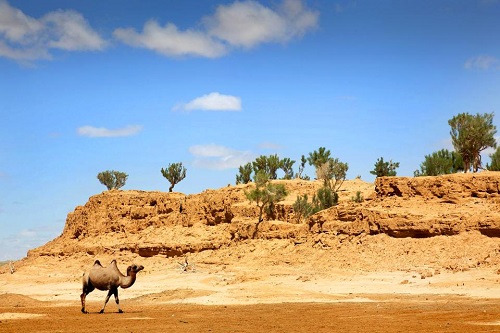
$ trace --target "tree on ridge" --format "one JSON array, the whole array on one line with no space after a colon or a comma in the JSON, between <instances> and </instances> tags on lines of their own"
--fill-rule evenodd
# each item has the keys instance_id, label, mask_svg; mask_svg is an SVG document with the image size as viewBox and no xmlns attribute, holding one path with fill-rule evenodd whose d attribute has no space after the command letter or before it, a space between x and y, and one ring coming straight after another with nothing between
<instances>
[{"instance_id":1,"label":"tree on ridge","mask_svg":"<svg viewBox=\"0 0 500 333\"><path fill-rule=\"evenodd\" d=\"M175 185L179 183L181 181L186 177L186 169L187 168L183 167L182 162L178 162L180 163L173 163L169 164L167 168L165 169L162 168L161 171L162 175L169 181L171 185L169 188L169 192L172 192Z\"/></svg>"},{"instance_id":2,"label":"tree on ridge","mask_svg":"<svg viewBox=\"0 0 500 333\"><path fill-rule=\"evenodd\" d=\"M127 173L111 170L107 170L102 172L101 172L97 175L97 179L101 182L100 183L106 186L108 190L118 189L124 186L128 177Z\"/></svg>"}]
</instances>

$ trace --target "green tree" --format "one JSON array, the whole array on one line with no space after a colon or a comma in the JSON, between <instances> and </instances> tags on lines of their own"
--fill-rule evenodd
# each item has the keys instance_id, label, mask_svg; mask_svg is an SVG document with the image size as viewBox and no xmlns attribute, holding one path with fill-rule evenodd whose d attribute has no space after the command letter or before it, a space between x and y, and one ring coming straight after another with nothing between
<instances>
[{"instance_id":1,"label":"green tree","mask_svg":"<svg viewBox=\"0 0 500 333\"><path fill-rule=\"evenodd\" d=\"M316 152L316 150L311 153L309 153L309 157L307 159L310 165L315 166L316 170L321 167L330 160L330 150L326 150L326 148L324 147L320 147Z\"/></svg>"},{"instance_id":2,"label":"green tree","mask_svg":"<svg viewBox=\"0 0 500 333\"><path fill-rule=\"evenodd\" d=\"M169 192L172 192L174 186L184 179L186 176L186 169L187 168L183 167L182 162L178 162L180 163L173 163L169 164L167 168L165 169L162 168L161 171L162 175L170 182Z\"/></svg>"},{"instance_id":3,"label":"green tree","mask_svg":"<svg viewBox=\"0 0 500 333\"><path fill-rule=\"evenodd\" d=\"M423 161L420 166L420 170L416 170L414 173L415 176L434 176L446 174L456 173L463 168L463 161L461 157L457 152L451 151L451 152L446 149L442 149L425 156Z\"/></svg>"},{"instance_id":4,"label":"green tree","mask_svg":"<svg viewBox=\"0 0 500 333\"><path fill-rule=\"evenodd\" d=\"M260 171L264 172L268 175L269 179L277 179L277 172L280 168L280 160L277 154L273 155L267 156L262 155L256 158L255 162L252 162L254 173L256 174Z\"/></svg>"},{"instance_id":5,"label":"green tree","mask_svg":"<svg viewBox=\"0 0 500 333\"><path fill-rule=\"evenodd\" d=\"M382 157L378 159L377 159L374 170L373 170L369 172L377 177L390 176L396 176L396 170L399 166L399 162L392 162L392 159L388 162L384 162L383 157Z\"/></svg>"},{"instance_id":6,"label":"green tree","mask_svg":"<svg viewBox=\"0 0 500 333\"><path fill-rule=\"evenodd\" d=\"M274 203L279 201L286 197L287 193L284 184L275 184L271 183L269 177L267 173L259 169L255 176L255 187L252 191L245 192L247 199L251 201L256 203L259 209L259 216L258 221L259 223L263 221L262 217L264 209L266 207L270 210L271 207L273 207Z\"/></svg>"},{"instance_id":7,"label":"green tree","mask_svg":"<svg viewBox=\"0 0 500 333\"><path fill-rule=\"evenodd\" d=\"M277 179L277 172L281 167L281 163L280 159L277 154L273 154L275 155L270 155L267 159L267 166L269 177L272 180Z\"/></svg>"},{"instance_id":8,"label":"green tree","mask_svg":"<svg viewBox=\"0 0 500 333\"><path fill-rule=\"evenodd\" d=\"M496 141L494 137L496 133L496 127L493 123L493 118L494 114L490 113L471 115L467 113L460 113L448 121L451 128L450 133L455 151L461 155L463 160L463 169L466 173L471 170L475 172L482 168L481 157L480 152L489 147L496 148Z\"/></svg>"},{"instance_id":9,"label":"green tree","mask_svg":"<svg viewBox=\"0 0 500 333\"><path fill-rule=\"evenodd\" d=\"M128 177L127 173L112 170L109 170L101 172L97 175L97 179L101 182L100 183L106 186L108 190L117 189L118 189L124 186Z\"/></svg>"},{"instance_id":10,"label":"green tree","mask_svg":"<svg viewBox=\"0 0 500 333\"><path fill-rule=\"evenodd\" d=\"M236 177L236 184L246 184L250 182L251 182L251 177L253 170L251 162L239 167L239 173Z\"/></svg>"},{"instance_id":11,"label":"green tree","mask_svg":"<svg viewBox=\"0 0 500 333\"><path fill-rule=\"evenodd\" d=\"M293 165L295 162L296 161L289 159L291 158L283 158L280 162L280 167L284 172L285 173L283 179L290 180L288 179L292 179L294 174L293 169Z\"/></svg>"},{"instance_id":12,"label":"green tree","mask_svg":"<svg viewBox=\"0 0 500 333\"><path fill-rule=\"evenodd\" d=\"M491 171L500 171L500 147L496 149L496 150L494 153L489 155L489 156L491 160L490 163L492 164L487 164L487 169Z\"/></svg>"}]
</instances>

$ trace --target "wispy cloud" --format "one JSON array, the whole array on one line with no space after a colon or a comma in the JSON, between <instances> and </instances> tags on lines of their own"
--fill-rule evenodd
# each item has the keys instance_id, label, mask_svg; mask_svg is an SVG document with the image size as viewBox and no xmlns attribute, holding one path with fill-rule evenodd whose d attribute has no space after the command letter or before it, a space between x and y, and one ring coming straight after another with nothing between
<instances>
[{"instance_id":1,"label":"wispy cloud","mask_svg":"<svg viewBox=\"0 0 500 333\"><path fill-rule=\"evenodd\" d=\"M49 59L53 56L49 53L51 49L57 49L71 51L101 50L105 47L106 43L92 28L81 14L72 10L61 10L50 12L38 19L26 15L20 10L11 6L6 0L0 0L0 57L8 58L19 61L31 61L39 59Z\"/></svg>"},{"instance_id":2,"label":"wispy cloud","mask_svg":"<svg viewBox=\"0 0 500 333\"><path fill-rule=\"evenodd\" d=\"M307 9L300 0L284 0L282 4L275 10L254 1L238 1L228 5L220 5L213 16L204 18L204 21L208 34L224 41L233 46L241 46L247 48L253 47L261 43L274 42L286 42L294 38L303 36L308 31L317 26L319 16L318 12Z\"/></svg>"},{"instance_id":3,"label":"wispy cloud","mask_svg":"<svg viewBox=\"0 0 500 333\"><path fill-rule=\"evenodd\" d=\"M212 144L207 144L205 145L195 145L190 147L189 151L194 157L193 165L200 168L215 169L219 170L226 169L237 168L255 159L255 155L248 151L241 151L218 145Z\"/></svg>"},{"instance_id":4,"label":"wispy cloud","mask_svg":"<svg viewBox=\"0 0 500 333\"><path fill-rule=\"evenodd\" d=\"M81 136L85 136L93 138L100 137L122 137L135 135L141 131L143 127L139 125L130 125L125 127L116 129L109 129L101 127L85 126L78 128L77 132Z\"/></svg>"},{"instance_id":5,"label":"wispy cloud","mask_svg":"<svg viewBox=\"0 0 500 333\"><path fill-rule=\"evenodd\" d=\"M226 53L226 47L221 43L202 32L193 30L180 31L174 24L169 23L162 27L155 20L151 20L145 23L142 33L137 32L131 28L119 28L115 30L113 34L117 39L130 46L145 48L159 53L166 56L180 56L191 55L211 58L220 57Z\"/></svg>"},{"instance_id":6,"label":"wispy cloud","mask_svg":"<svg viewBox=\"0 0 500 333\"><path fill-rule=\"evenodd\" d=\"M167 23L163 26L154 20L146 22L141 33L132 28L119 28L114 31L115 38L128 45L152 50L166 56L184 56L188 55L212 58L223 56L235 47L251 48L263 43L277 42L282 43L302 36L307 32L317 27L319 19L319 13L305 7L301 0L285 0L277 9L272 9L252 0L238 1L228 5L220 5L212 16L207 16L202 19L201 28L195 29L179 30L175 24Z\"/></svg>"},{"instance_id":7,"label":"wispy cloud","mask_svg":"<svg viewBox=\"0 0 500 333\"><path fill-rule=\"evenodd\" d=\"M241 98L236 96L228 95L221 94L217 92L213 92L208 94L198 97L186 103L179 103L171 109L174 111L191 111L195 110L214 111L242 111Z\"/></svg>"},{"instance_id":8,"label":"wispy cloud","mask_svg":"<svg viewBox=\"0 0 500 333\"><path fill-rule=\"evenodd\" d=\"M474 57L468 59L464 64L464 68L468 69L491 70L500 70L500 61L498 58L491 56L485 55L482 55Z\"/></svg>"}]
</instances>

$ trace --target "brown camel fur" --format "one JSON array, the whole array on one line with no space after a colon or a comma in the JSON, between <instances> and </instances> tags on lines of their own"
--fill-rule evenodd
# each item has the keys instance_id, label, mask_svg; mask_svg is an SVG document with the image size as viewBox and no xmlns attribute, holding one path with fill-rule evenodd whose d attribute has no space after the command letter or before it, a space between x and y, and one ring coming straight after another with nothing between
<instances>
[{"instance_id":1,"label":"brown camel fur","mask_svg":"<svg viewBox=\"0 0 500 333\"><path fill-rule=\"evenodd\" d=\"M80 297L82 305L81 313L88 313L85 308L85 302L86 296L96 288L99 290L108 290L108 293L100 313L103 313L106 305L111 295L114 295L118 310L119 313L124 312L119 308L118 287L125 288L131 287L135 282L137 273L145 268L142 266L132 265L127 268L127 276L123 275L117 268L116 260L111 261L110 265L106 267L102 266L98 259L90 270L90 271L83 274L83 284L82 293Z\"/></svg>"}]
</instances>

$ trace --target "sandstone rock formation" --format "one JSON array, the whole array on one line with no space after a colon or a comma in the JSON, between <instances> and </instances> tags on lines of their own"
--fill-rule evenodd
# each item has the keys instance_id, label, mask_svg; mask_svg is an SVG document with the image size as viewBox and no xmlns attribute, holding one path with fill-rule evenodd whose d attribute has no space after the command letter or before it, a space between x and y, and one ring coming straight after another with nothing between
<instances>
[{"instance_id":1,"label":"sandstone rock formation","mask_svg":"<svg viewBox=\"0 0 500 333\"><path fill-rule=\"evenodd\" d=\"M267 216L264 222L257 224L258 208L246 199L244 192L252 188L252 184L225 187L196 194L112 190L93 196L84 206L77 207L68 215L64 230L60 236L47 244L29 252L29 256L52 255L70 255L78 252L92 254L130 251L144 257L158 255L177 256L189 253L228 247L248 239L288 239L297 244L329 244L345 237L361 237L382 234L398 238L406 237L423 238L444 235L455 235L465 231L477 231L489 237L500 237L500 172L482 172L477 174L458 174L435 177L379 177L374 185L360 180L346 181L340 192L339 205L320 212L301 222L297 221L292 207L297 195L307 194L311 198L321 183L317 181L289 180L284 182L289 193L285 200L277 204L272 216ZM365 199L361 204L351 201L358 190Z\"/></svg>"}]
</instances>

